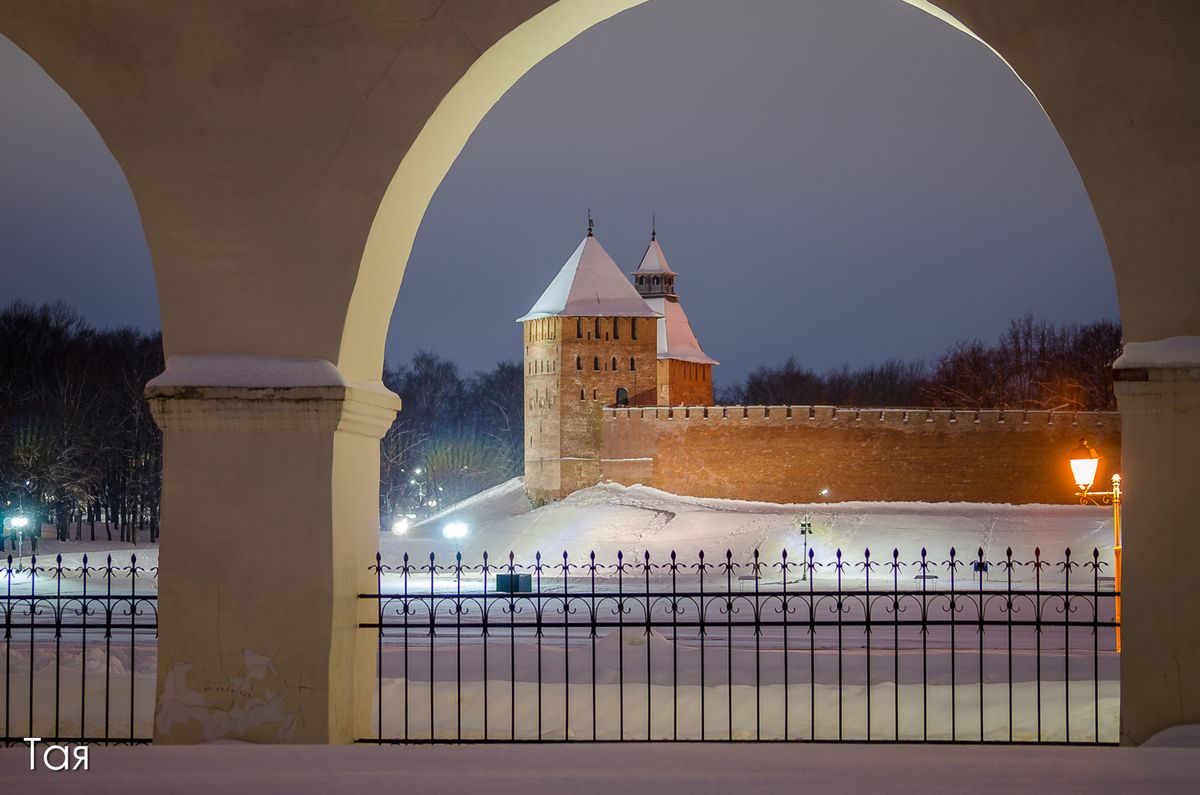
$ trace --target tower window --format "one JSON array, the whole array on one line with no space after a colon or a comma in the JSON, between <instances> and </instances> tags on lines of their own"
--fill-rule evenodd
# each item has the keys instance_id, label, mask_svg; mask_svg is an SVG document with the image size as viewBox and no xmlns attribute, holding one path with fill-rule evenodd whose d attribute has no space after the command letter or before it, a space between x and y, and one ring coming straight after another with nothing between
<instances>
[{"instance_id":1,"label":"tower window","mask_svg":"<svg viewBox=\"0 0 1200 795\"><path fill-rule=\"evenodd\" d=\"M585 395L585 391L581 388L579 398L580 400L584 400L586 399Z\"/></svg>"},{"instance_id":2,"label":"tower window","mask_svg":"<svg viewBox=\"0 0 1200 795\"><path fill-rule=\"evenodd\" d=\"M617 369L617 359L614 355L611 360L611 369L614 371L618 370Z\"/></svg>"},{"instance_id":3,"label":"tower window","mask_svg":"<svg viewBox=\"0 0 1200 795\"><path fill-rule=\"evenodd\" d=\"M600 338L601 330L601 321L598 316L595 320L595 330L594 328L595 337L597 340Z\"/></svg>"},{"instance_id":4,"label":"tower window","mask_svg":"<svg viewBox=\"0 0 1200 795\"><path fill-rule=\"evenodd\" d=\"M630 360L630 370L632 371L636 371L636 362L635 358L631 357Z\"/></svg>"},{"instance_id":5,"label":"tower window","mask_svg":"<svg viewBox=\"0 0 1200 795\"><path fill-rule=\"evenodd\" d=\"M652 278L652 284L657 287L660 283L659 277L656 276Z\"/></svg>"},{"instance_id":6,"label":"tower window","mask_svg":"<svg viewBox=\"0 0 1200 795\"><path fill-rule=\"evenodd\" d=\"M619 330L619 318L614 318L612 324L612 339L620 339Z\"/></svg>"},{"instance_id":7,"label":"tower window","mask_svg":"<svg viewBox=\"0 0 1200 795\"><path fill-rule=\"evenodd\" d=\"M577 338L582 338L583 334L582 329L582 319L577 317L577 323L576 334Z\"/></svg>"},{"instance_id":8,"label":"tower window","mask_svg":"<svg viewBox=\"0 0 1200 795\"><path fill-rule=\"evenodd\" d=\"M616 390L616 406L628 406L629 404L628 391L623 387L621 387Z\"/></svg>"},{"instance_id":9,"label":"tower window","mask_svg":"<svg viewBox=\"0 0 1200 795\"><path fill-rule=\"evenodd\" d=\"M581 370L582 368L581 357L577 355L575 361L576 368L577 370Z\"/></svg>"},{"instance_id":10,"label":"tower window","mask_svg":"<svg viewBox=\"0 0 1200 795\"><path fill-rule=\"evenodd\" d=\"M631 338L636 341L637 337L637 318L631 318Z\"/></svg>"},{"instance_id":11,"label":"tower window","mask_svg":"<svg viewBox=\"0 0 1200 795\"><path fill-rule=\"evenodd\" d=\"M594 370L599 372L600 368L600 364L598 356L594 356Z\"/></svg>"}]
</instances>

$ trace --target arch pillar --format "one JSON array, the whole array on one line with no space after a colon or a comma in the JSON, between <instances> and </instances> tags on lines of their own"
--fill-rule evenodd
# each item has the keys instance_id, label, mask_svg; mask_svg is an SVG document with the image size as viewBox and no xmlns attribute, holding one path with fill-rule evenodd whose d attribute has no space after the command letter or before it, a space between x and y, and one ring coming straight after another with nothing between
<instances>
[{"instance_id":1,"label":"arch pillar","mask_svg":"<svg viewBox=\"0 0 1200 795\"><path fill-rule=\"evenodd\" d=\"M1200 361L1177 361L1171 366L1140 366L1138 349L1161 349L1161 342L1130 346L1118 364L1116 389L1123 422L1122 452L1124 507L1121 685L1121 740L1128 744L1140 744L1158 732L1175 725L1200 724L1200 622L1195 620L1200 594L1194 575L1195 562L1200 560L1200 530L1197 526L1197 496L1200 490ZM1200 338L1192 337L1194 351L1200 351Z\"/></svg>"},{"instance_id":2,"label":"arch pillar","mask_svg":"<svg viewBox=\"0 0 1200 795\"><path fill-rule=\"evenodd\" d=\"M373 586L370 568L378 547L378 440L390 425L400 404L395 396L380 390L340 385L241 388L178 386L165 382L148 386L147 397L164 437L163 520L170 525L170 539L160 549L159 600L163 620L159 631L155 742L180 743L233 739L255 742L348 743L369 735L375 684L375 637L357 627L375 611L356 597Z\"/></svg>"}]
</instances>

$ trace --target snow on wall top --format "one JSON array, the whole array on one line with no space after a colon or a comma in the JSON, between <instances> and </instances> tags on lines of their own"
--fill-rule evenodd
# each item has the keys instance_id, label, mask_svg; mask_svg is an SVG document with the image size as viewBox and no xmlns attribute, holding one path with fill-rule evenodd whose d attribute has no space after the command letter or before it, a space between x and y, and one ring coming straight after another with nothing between
<instances>
[{"instance_id":1,"label":"snow on wall top","mask_svg":"<svg viewBox=\"0 0 1200 795\"><path fill-rule=\"evenodd\" d=\"M1133 342L1125 344L1123 352L1113 365L1115 369L1200 367L1200 336L1175 336L1161 340L1146 342Z\"/></svg>"},{"instance_id":2,"label":"snow on wall top","mask_svg":"<svg viewBox=\"0 0 1200 795\"><path fill-rule=\"evenodd\" d=\"M656 238L652 238L642 259L635 273L659 273L671 275L677 275L669 266L662 250Z\"/></svg>"},{"instance_id":3,"label":"snow on wall top","mask_svg":"<svg viewBox=\"0 0 1200 795\"><path fill-rule=\"evenodd\" d=\"M718 361L706 355L702 350L679 301L661 297L646 299L646 303L661 315L658 321L658 359L672 359L703 364L718 365Z\"/></svg>"},{"instance_id":4,"label":"snow on wall top","mask_svg":"<svg viewBox=\"0 0 1200 795\"><path fill-rule=\"evenodd\" d=\"M554 316L603 316L656 317L657 313L649 307L624 274L594 236L589 235L581 243L531 309L516 322Z\"/></svg>"},{"instance_id":5,"label":"snow on wall top","mask_svg":"<svg viewBox=\"0 0 1200 795\"><path fill-rule=\"evenodd\" d=\"M167 358L165 371L148 383L147 387L211 387L280 388L334 386L348 386L345 376L331 363L325 359L243 355L205 354L174 354Z\"/></svg>"}]
</instances>

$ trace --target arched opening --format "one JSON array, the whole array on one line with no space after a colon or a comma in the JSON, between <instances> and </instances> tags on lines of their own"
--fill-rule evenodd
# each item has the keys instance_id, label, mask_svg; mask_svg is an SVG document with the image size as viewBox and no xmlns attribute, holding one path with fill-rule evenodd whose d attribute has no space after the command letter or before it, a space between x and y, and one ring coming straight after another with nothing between
<instances>
[{"instance_id":1,"label":"arched opening","mask_svg":"<svg viewBox=\"0 0 1200 795\"><path fill-rule=\"evenodd\" d=\"M87 106L130 175L155 252L168 353L279 357L275 389L372 390L381 370L387 321L420 220L435 189L481 117L528 68L571 38L636 2L587 3L564 0L499 37L458 81L421 128L393 176L365 187L339 178L338 161L391 169L386 147L359 123L359 112L371 92L348 97L351 124L333 134L333 155L318 146L296 147L316 154L292 159L297 172L276 170L249 144L213 173L201 156L185 162L196 183L177 180L193 201L173 193L158 162L178 163L204 149L179 124L178 139L152 136L131 108L155 98L148 83L142 96L102 97ZM1128 83L1150 89L1097 103L1089 83L1062 71L1063 51L1021 38L1021 26L968 1L938 0L941 6L967 9L983 28L1013 37L1012 51L1038 88L1084 174L1113 253L1128 340L1147 342L1200 333L1195 308L1194 232L1183 232L1176 218L1195 206L1195 192L1179 178L1178 148L1171 148L1177 125L1152 119L1150 125L1114 123L1114 116L1146 118L1145 105L1176 108L1185 104L1160 101L1171 81L1153 79L1129 57ZM180 522L205 529L200 510L189 520L187 507L212 508L202 497L221 488L217 461L234 461L251 472L275 459L301 460L312 468L294 476L323 489L324 503L298 505L286 518L244 494L220 507L253 527L302 526L311 540L329 543L331 518L320 509L333 505L341 527L368 524L374 495L348 485L371 479L369 441L324 452L286 446L283 430L250 443L225 440L228 451L191 446L175 471ZM1184 494L1194 492L1194 470L1142 443L1125 465L1143 491L1129 507L1145 531L1139 540L1142 559L1173 553L1162 530ZM1196 447L1194 429L1180 418L1175 393L1136 397L1136 439L1175 438L1180 458ZM56 59L51 35L39 40L33 14L33 48L65 74L63 83L84 94L97 91L108 66L98 46L96 60ZM246 212L234 201L225 209L212 196L239 197L255 185L274 185L278 193L256 193L260 206L288 217ZM248 383L176 381L178 387L262 388L264 367L252 372ZM330 546L345 571L356 570L362 551L353 542ZM963 31L967 28L933 2L910 1ZM230 266L203 275L197 263L219 263L231 251ZM391 86L373 69L366 82L386 94ZM294 202L287 193L310 183L321 188ZM71 64L96 74L96 80L71 80ZM361 246L360 230L370 228L358 270L351 265ZM1148 356L1141 370L1162 369L1163 360ZM1140 587L1153 586L1153 570L1143 567ZM179 156L145 145L163 139ZM1147 634L1168 634L1147 615ZM1094 10L1096 17L1112 21L1120 11ZM271 117L268 127L282 133L287 127ZM292 681L321 679L302 670ZM231 143L211 148L233 153L240 147ZM1135 128L1140 143L1133 145L1125 128ZM223 234L195 235L195 229L220 230ZM401 102L407 113L426 104ZM391 410L386 400L377 405L380 416ZM242 141L222 128L225 142ZM383 184L388 187L376 210L376 199ZM409 137L392 144L403 152ZM322 235L339 227L355 232ZM355 162L355 151L371 154Z\"/></svg>"},{"instance_id":2,"label":"arched opening","mask_svg":"<svg viewBox=\"0 0 1200 795\"><path fill-rule=\"evenodd\" d=\"M624 387L619 387L616 391L616 398L615 405L620 406L629 406L629 397L627 389Z\"/></svg>"}]
</instances>

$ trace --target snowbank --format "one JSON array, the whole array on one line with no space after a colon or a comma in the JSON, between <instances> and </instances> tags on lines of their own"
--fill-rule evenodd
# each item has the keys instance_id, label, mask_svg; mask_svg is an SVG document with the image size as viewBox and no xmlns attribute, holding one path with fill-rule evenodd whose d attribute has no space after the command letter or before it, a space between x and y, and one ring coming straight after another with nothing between
<instances>
[{"instance_id":1,"label":"snowbank","mask_svg":"<svg viewBox=\"0 0 1200 795\"><path fill-rule=\"evenodd\" d=\"M652 488L603 483L534 510L525 501L517 478L447 509L402 536L384 535L380 545L385 562L397 562L406 551L419 562L435 552L438 562L451 562L456 551L462 551L466 563L477 564L486 549L492 563L504 562L511 550L519 563L530 564L539 550L547 562L559 561L565 549L574 563L582 563L595 550L598 562L614 563L618 549L630 560L650 551L653 560L664 562L673 550L690 563L702 549L710 560L730 550L738 562L748 561L756 548L767 561L777 561L785 548L793 561L801 559L806 538L800 534L799 519L807 516L813 525L807 541L819 562L831 562L839 548L848 560L859 561L868 547L874 560L890 559L895 548L904 562L916 561L925 547L930 560L945 561L952 546L960 559L972 559L981 548L989 561L1003 560L1009 546L1016 560L1031 560L1039 546L1043 559L1059 561L1069 546L1074 559L1085 560L1098 548L1103 562L1111 563L1112 534L1111 513L1103 508L1068 505L1015 505L964 503L881 503L861 502L786 505L679 496ZM441 537L441 526L450 521L463 521L470 526L468 538L450 541Z\"/></svg>"}]
</instances>

